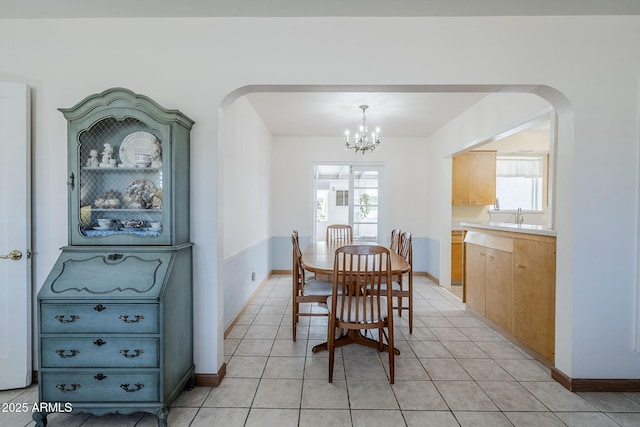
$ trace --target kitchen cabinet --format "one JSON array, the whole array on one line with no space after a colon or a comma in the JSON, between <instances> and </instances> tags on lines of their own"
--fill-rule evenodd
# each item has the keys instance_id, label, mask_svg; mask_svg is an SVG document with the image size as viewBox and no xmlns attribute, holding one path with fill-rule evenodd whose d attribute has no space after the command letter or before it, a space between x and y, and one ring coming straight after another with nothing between
<instances>
[{"instance_id":1,"label":"kitchen cabinet","mask_svg":"<svg viewBox=\"0 0 640 427\"><path fill-rule=\"evenodd\" d=\"M465 288L467 297L471 295L465 302L479 313L506 329L511 329L511 309L512 263L513 239L508 237L494 236L469 230L465 239L466 244L465 253Z\"/></svg>"},{"instance_id":2,"label":"kitchen cabinet","mask_svg":"<svg viewBox=\"0 0 640 427\"><path fill-rule=\"evenodd\" d=\"M516 239L514 243L514 269L513 310L514 316L517 320L513 326L513 334L519 340L528 344L539 353L549 360L554 360L555 336L555 286L556 258L555 241L540 241L524 239Z\"/></svg>"},{"instance_id":3,"label":"kitchen cabinet","mask_svg":"<svg viewBox=\"0 0 640 427\"><path fill-rule=\"evenodd\" d=\"M554 361L555 327L555 237L515 232L496 231L467 228L464 242L464 275L463 279L465 302L471 311L490 320L534 352L550 362Z\"/></svg>"},{"instance_id":4,"label":"kitchen cabinet","mask_svg":"<svg viewBox=\"0 0 640 427\"><path fill-rule=\"evenodd\" d=\"M462 206L478 206L491 205L495 204L496 194L496 151L470 151L454 156L452 162L452 204Z\"/></svg>"},{"instance_id":5,"label":"kitchen cabinet","mask_svg":"<svg viewBox=\"0 0 640 427\"><path fill-rule=\"evenodd\" d=\"M473 307L480 315L485 315L486 299L486 252L483 244L471 243L474 241L468 236L469 240L465 247L464 285L464 301L469 307Z\"/></svg>"},{"instance_id":6,"label":"kitchen cabinet","mask_svg":"<svg viewBox=\"0 0 640 427\"><path fill-rule=\"evenodd\" d=\"M512 261L513 257L512 252L513 239L501 237L494 247L489 240L485 246L486 254L486 283L485 287L486 291L485 313L486 317L505 329L510 329L512 324L512 302L511 304L513 279L512 272Z\"/></svg>"},{"instance_id":7,"label":"kitchen cabinet","mask_svg":"<svg viewBox=\"0 0 640 427\"><path fill-rule=\"evenodd\" d=\"M462 248L463 241L462 234L462 230L452 230L451 235L451 283L454 284L458 284L458 285L462 283L462 267L463 263Z\"/></svg>"},{"instance_id":8,"label":"kitchen cabinet","mask_svg":"<svg viewBox=\"0 0 640 427\"><path fill-rule=\"evenodd\" d=\"M68 122L68 143L69 163L68 194L69 246L64 247L38 294L39 363L38 382L39 402L70 402L74 411L94 414L148 412L155 414L160 427L166 426L170 404L185 387L193 387L195 379L193 358L192 245L189 241L189 134L193 121L178 111L164 109L150 99L120 87L87 97L74 107L61 110ZM38 427L46 426L48 413L43 411L32 414Z\"/></svg>"}]
</instances>

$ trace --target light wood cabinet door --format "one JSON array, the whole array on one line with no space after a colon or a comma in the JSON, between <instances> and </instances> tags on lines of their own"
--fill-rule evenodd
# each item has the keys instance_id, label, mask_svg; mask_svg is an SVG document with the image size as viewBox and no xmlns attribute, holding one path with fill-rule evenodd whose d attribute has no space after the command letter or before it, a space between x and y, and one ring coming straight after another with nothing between
<instances>
[{"instance_id":1,"label":"light wood cabinet door","mask_svg":"<svg viewBox=\"0 0 640 427\"><path fill-rule=\"evenodd\" d=\"M452 158L452 205L468 205L469 195L469 158L468 153L463 153Z\"/></svg>"},{"instance_id":2,"label":"light wood cabinet door","mask_svg":"<svg viewBox=\"0 0 640 427\"><path fill-rule=\"evenodd\" d=\"M471 151L454 156L452 162L452 205L463 206L478 206L491 205L495 203L496 193L496 151Z\"/></svg>"},{"instance_id":3,"label":"light wood cabinet door","mask_svg":"<svg viewBox=\"0 0 640 427\"><path fill-rule=\"evenodd\" d=\"M486 296L485 307L486 317L507 330L510 330L512 325L512 296L513 274L513 260L511 252L490 248L486 248Z\"/></svg>"},{"instance_id":4,"label":"light wood cabinet door","mask_svg":"<svg viewBox=\"0 0 640 427\"><path fill-rule=\"evenodd\" d=\"M463 271L462 267L463 263L462 238L462 231L453 230L451 234L451 280L452 284L458 284L462 282L462 277Z\"/></svg>"},{"instance_id":5,"label":"light wood cabinet door","mask_svg":"<svg viewBox=\"0 0 640 427\"><path fill-rule=\"evenodd\" d=\"M496 152L469 152L469 165L468 204L471 206L482 206L495 204L496 194Z\"/></svg>"},{"instance_id":6,"label":"light wood cabinet door","mask_svg":"<svg viewBox=\"0 0 640 427\"><path fill-rule=\"evenodd\" d=\"M555 243L520 239L515 239L514 244L513 330L515 337L549 360L554 360L555 342L555 273L556 269L555 254Z\"/></svg>"},{"instance_id":7,"label":"light wood cabinet door","mask_svg":"<svg viewBox=\"0 0 640 427\"><path fill-rule=\"evenodd\" d=\"M465 250L466 263L465 264L465 279L464 283L465 289L466 304L474 309L481 314L485 316L485 311L486 291L485 287L486 269L486 255L485 247L469 243L467 243Z\"/></svg>"}]
</instances>

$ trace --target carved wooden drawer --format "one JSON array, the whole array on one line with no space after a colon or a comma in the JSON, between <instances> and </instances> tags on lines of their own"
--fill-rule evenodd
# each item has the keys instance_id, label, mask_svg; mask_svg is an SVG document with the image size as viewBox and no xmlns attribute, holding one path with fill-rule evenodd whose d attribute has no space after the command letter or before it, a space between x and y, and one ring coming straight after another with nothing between
<instances>
[{"instance_id":1,"label":"carved wooden drawer","mask_svg":"<svg viewBox=\"0 0 640 427\"><path fill-rule=\"evenodd\" d=\"M90 304L42 304L41 319L41 333L157 333L159 329L158 320L158 304L126 304L92 303Z\"/></svg>"},{"instance_id":2,"label":"carved wooden drawer","mask_svg":"<svg viewBox=\"0 0 640 427\"><path fill-rule=\"evenodd\" d=\"M144 367L159 367L159 342L157 338L124 337L116 337L105 335L99 337L85 338L54 338L46 337L41 339L42 363L44 368L75 367L119 367L123 368Z\"/></svg>"},{"instance_id":3,"label":"carved wooden drawer","mask_svg":"<svg viewBox=\"0 0 640 427\"><path fill-rule=\"evenodd\" d=\"M82 248L65 247L38 295L39 349L39 402L71 402L75 412L88 412L97 415L115 412L120 413L147 411L157 414L159 427L165 427L169 406L186 384L194 385L192 338L191 244L177 247L109 248L92 247ZM37 427L45 427L47 412L33 414Z\"/></svg>"},{"instance_id":4,"label":"carved wooden drawer","mask_svg":"<svg viewBox=\"0 0 640 427\"><path fill-rule=\"evenodd\" d=\"M138 402L159 400L159 383L158 372L152 371L145 373L134 371L97 370L92 372L74 373L53 373L49 372L41 374L41 389L43 401L60 402L89 402L98 400L106 402Z\"/></svg>"}]
</instances>

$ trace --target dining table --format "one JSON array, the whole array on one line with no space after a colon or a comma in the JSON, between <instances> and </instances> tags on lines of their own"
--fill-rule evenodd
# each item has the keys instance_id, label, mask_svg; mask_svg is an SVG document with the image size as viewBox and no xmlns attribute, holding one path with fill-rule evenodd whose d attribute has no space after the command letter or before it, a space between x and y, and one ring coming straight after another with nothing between
<instances>
[{"instance_id":1,"label":"dining table","mask_svg":"<svg viewBox=\"0 0 640 427\"><path fill-rule=\"evenodd\" d=\"M332 281L334 273L335 252L340 247L347 245L367 244L372 245L379 245L379 243L367 241L361 242L318 241L310 244L302 251L302 265L305 270L316 274L316 277L326 278L327 281ZM343 335L335 341L335 346L338 347L351 343L355 343L379 349L379 342L365 336L358 330L349 330L347 334ZM391 277L407 273L411 270L411 266L405 258L394 251L390 251L391 269ZM327 343L325 342L312 347L312 352L316 353L323 350L327 350ZM388 346L383 344L383 351L389 351ZM394 347L394 354L400 354L398 349ZM391 294L386 297L391 298Z\"/></svg>"}]
</instances>

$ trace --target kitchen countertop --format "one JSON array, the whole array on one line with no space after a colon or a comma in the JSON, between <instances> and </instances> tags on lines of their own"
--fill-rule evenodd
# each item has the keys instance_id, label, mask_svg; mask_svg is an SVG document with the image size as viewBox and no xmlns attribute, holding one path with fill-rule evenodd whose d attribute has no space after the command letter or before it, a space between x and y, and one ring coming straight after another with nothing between
<instances>
[{"instance_id":1,"label":"kitchen countertop","mask_svg":"<svg viewBox=\"0 0 640 427\"><path fill-rule=\"evenodd\" d=\"M540 225L527 224L525 223L521 224L498 222L460 222L460 225L463 229L468 227L503 231L516 232L530 234L534 234L550 236L556 236L556 230Z\"/></svg>"}]
</instances>

